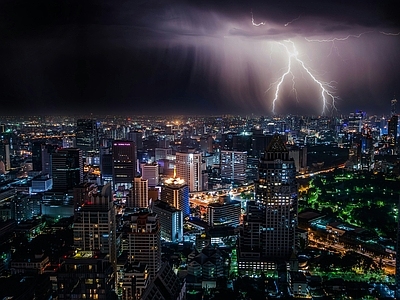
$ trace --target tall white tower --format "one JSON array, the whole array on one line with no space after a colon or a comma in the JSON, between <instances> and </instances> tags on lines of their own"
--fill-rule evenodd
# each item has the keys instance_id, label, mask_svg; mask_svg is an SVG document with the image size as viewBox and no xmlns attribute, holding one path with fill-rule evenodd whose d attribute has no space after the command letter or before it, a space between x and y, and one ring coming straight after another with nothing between
<instances>
[{"instance_id":1,"label":"tall white tower","mask_svg":"<svg viewBox=\"0 0 400 300\"><path fill-rule=\"evenodd\" d=\"M184 180L188 185L190 191L202 191L202 157L201 153L176 153L176 176Z\"/></svg>"}]
</instances>

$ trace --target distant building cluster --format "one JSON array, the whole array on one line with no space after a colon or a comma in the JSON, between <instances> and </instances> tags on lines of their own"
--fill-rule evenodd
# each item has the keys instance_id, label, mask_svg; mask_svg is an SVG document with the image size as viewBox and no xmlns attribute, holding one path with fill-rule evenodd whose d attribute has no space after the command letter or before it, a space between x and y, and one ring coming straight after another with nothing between
<instances>
[{"instance_id":1,"label":"distant building cluster","mask_svg":"<svg viewBox=\"0 0 400 300\"><path fill-rule=\"evenodd\" d=\"M0 271L13 276L33 276L23 282L30 287L4 292L0 285L0 298L9 299L19 293L41 295L38 299L177 299L186 299L189 290L209 290L222 277L229 278L233 274L248 275L274 272L280 276L285 273L294 295L308 296L304 288L305 277L298 274L300 239L307 234L298 227L298 176L335 168L380 172L399 175L398 116L395 109L397 101L393 100L390 116L370 116L360 111L341 116L330 117L293 116L249 118L232 116L216 117L183 117L172 119L151 117L117 118L26 117L23 121L0 116L0 244L8 245L19 239L32 245L44 236L53 238L48 249L37 249L26 244L27 250L11 248L0 253ZM234 256L235 268L231 264Z\"/></svg>"}]
</instances>

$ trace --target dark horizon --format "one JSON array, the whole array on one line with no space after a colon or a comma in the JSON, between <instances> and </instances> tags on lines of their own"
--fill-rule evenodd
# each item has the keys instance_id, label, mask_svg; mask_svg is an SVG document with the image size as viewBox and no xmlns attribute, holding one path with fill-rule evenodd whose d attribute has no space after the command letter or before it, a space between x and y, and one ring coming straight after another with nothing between
<instances>
[{"instance_id":1,"label":"dark horizon","mask_svg":"<svg viewBox=\"0 0 400 300\"><path fill-rule=\"evenodd\" d=\"M3 1L0 5L0 51L2 62L0 74L0 115L104 114L151 115L176 115L239 114L272 115L275 92L281 76L287 71L290 55L293 68L282 83L275 109L276 114L310 115L333 114L347 114L352 111L363 110L369 114L386 115L390 113L390 101L400 93L400 24L395 12L396 1L380 1L346 2L338 0L323 3L312 0L302 1L250 1L245 3L240 1L221 2L205 1L154 1L132 2L60 0L56 2L47 0L31 1ZM301 66L300 61L336 99L334 112L332 100L327 96L326 106L322 101L320 87Z\"/></svg>"}]
</instances>

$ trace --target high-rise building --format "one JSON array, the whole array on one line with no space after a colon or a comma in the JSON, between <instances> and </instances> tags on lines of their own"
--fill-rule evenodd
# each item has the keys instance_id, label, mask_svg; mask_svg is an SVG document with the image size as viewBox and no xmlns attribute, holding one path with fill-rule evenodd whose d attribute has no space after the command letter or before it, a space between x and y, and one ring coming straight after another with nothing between
<instances>
[{"instance_id":1,"label":"high-rise building","mask_svg":"<svg viewBox=\"0 0 400 300\"><path fill-rule=\"evenodd\" d=\"M11 166L10 146L10 145L7 139L2 140L1 138L0 140L0 161L3 161L5 167L5 171L6 171L10 170Z\"/></svg>"},{"instance_id":2,"label":"high-rise building","mask_svg":"<svg viewBox=\"0 0 400 300\"><path fill-rule=\"evenodd\" d=\"M183 238L183 218L182 211L174 207L163 201L158 200L153 203L152 210L159 217L161 228L161 237L166 240L173 242L181 242Z\"/></svg>"},{"instance_id":3,"label":"high-rise building","mask_svg":"<svg viewBox=\"0 0 400 300\"><path fill-rule=\"evenodd\" d=\"M139 131L132 131L127 134L127 138L135 143L137 150L142 150L143 148L143 133Z\"/></svg>"},{"instance_id":4,"label":"high-rise building","mask_svg":"<svg viewBox=\"0 0 400 300\"><path fill-rule=\"evenodd\" d=\"M114 187L124 186L128 190L132 185L133 180L136 176L137 172L136 167L136 162L137 156L135 143L131 141L114 141L112 145L113 165L113 181Z\"/></svg>"},{"instance_id":5,"label":"high-rise building","mask_svg":"<svg viewBox=\"0 0 400 300\"><path fill-rule=\"evenodd\" d=\"M189 189L187 185L183 179L172 177L173 178L166 179L163 183L161 187L161 191L160 200L165 202L174 207L182 211L184 218L190 214L189 193Z\"/></svg>"},{"instance_id":6,"label":"high-rise building","mask_svg":"<svg viewBox=\"0 0 400 300\"><path fill-rule=\"evenodd\" d=\"M221 174L221 179L226 182L233 183L243 184L246 180L247 153L248 152L231 151L225 150L221 150L220 166Z\"/></svg>"},{"instance_id":7,"label":"high-rise building","mask_svg":"<svg viewBox=\"0 0 400 300\"><path fill-rule=\"evenodd\" d=\"M83 168L82 151L77 148L67 148L65 149L59 149L55 152L51 154L51 165L53 181L53 190L65 192L72 189L83 181Z\"/></svg>"},{"instance_id":8,"label":"high-rise building","mask_svg":"<svg viewBox=\"0 0 400 300\"><path fill-rule=\"evenodd\" d=\"M190 191L201 191L203 187L202 182L202 157L201 153L182 153L178 152L180 153L176 153L176 169L177 177L182 178L188 185Z\"/></svg>"},{"instance_id":9,"label":"high-rise building","mask_svg":"<svg viewBox=\"0 0 400 300\"><path fill-rule=\"evenodd\" d=\"M135 179L134 177L133 183L126 201L126 207L133 208L146 208L149 206L148 185L148 180L144 179L140 177L136 177Z\"/></svg>"},{"instance_id":10,"label":"high-rise building","mask_svg":"<svg viewBox=\"0 0 400 300\"><path fill-rule=\"evenodd\" d=\"M87 156L89 152L94 152L99 150L99 145L98 130L96 120L92 119L77 119L77 127L75 133L76 143L76 147L82 150L83 156Z\"/></svg>"},{"instance_id":11,"label":"high-rise building","mask_svg":"<svg viewBox=\"0 0 400 300\"><path fill-rule=\"evenodd\" d=\"M80 208L75 210L74 233L74 245L78 250L89 251L97 251L110 255L110 261L114 262L116 253L115 211L112 199L111 183L99 188L97 185L86 186L86 191L83 192L83 203Z\"/></svg>"},{"instance_id":12,"label":"high-rise building","mask_svg":"<svg viewBox=\"0 0 400 300\"><path fill-rule=\"evenodd\" d=\"M154 278L159 270L161 265L161 231L159 219L155 213L151 213L145 210L129 215L129 219L124 227L124 231L126 234L126 248L128 256L128 261L131 263L135 261L146 264L148 267L151 278Z\"/></svg>"},{"instance_id":13,"label":"high-rise building","mask_svg":"<svg viewBox=\"0 0 400 300\"><path fill-rule=\"evenodd\" d=\"M32 167L33 171L42 171L42 156L45 148L45 144L43 142L39 141L36 141L32 143Z\"/></svg>"},{"instance_id":14,"label":"high-rise building","mask_svg":"<svg viewBox=\"0 0 400 300\"><path fill-rule=\"evenodd\" d=\"M289 264L290 259L295 250L295 232L297 225L297 196L298 190L295 176L296 172L294 160L289 157L289 152L283 141L282 136L275 134L264 155L260 160L258 171L258 178L255 182L255 201L248 202L247 207L247 212L243 220L244 225L240 233L239 242L239 252L238 259L239 269L246 270L260 270L275 269L282 264Z\"/></svg>"},{"instance_id":15,"label":"high-rise building","mask_svg":"<svg viewBox=\"0 0 400 300\"><path fill-rule=\"evenodd\" d=\"M149 163L145 164L142 165L142 178L148 180L148 186L150 187L154 187L158 185L159 183L159 167L158 163L154 162L153 163Z\"/></svg>"}]
</instances>

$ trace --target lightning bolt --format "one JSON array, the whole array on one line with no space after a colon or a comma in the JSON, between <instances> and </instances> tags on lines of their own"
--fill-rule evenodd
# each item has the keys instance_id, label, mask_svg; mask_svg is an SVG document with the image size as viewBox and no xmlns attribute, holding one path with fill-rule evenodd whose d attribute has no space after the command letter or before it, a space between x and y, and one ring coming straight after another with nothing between
<instances>
[{"instance_id":1,"label":"lightning bolt","mask_svg":"<svg viewBox=\"0 0 400 300\"><path fill-rule=\"evenodd\" d=\"M298 16L298 17L290 21L283 25L286 27L296 21L300 19L301 15Z\"/></svg>"},{"instance_id":2,"label":"lightning bolt","mask_svg":"<svg viewBox=\"0 0 400 300\"><path fill-rule=\"evenodd\" d=\"M265 22L255 23L254 16L253 18L253 14L251 11L251 15L252 25L257 27L266 25L266 24Z\"/></svg>"},{"instance_id":3,"label":"lightning bolt","mask_svg":"<svg viewBox=\"0 0 400 300\"><path fill-rule=\"evenodd\" d=\"M312 72L299 57L299 54L293 41L289 40L285 40L284 42L276 42L284 48L288 56L288 65L286 70L277 81L272 84L272 85L276 85L274 96L272 103L272 113L275 114L276 103L278 102L281 86L289 73L292 77L292 89L294 90L297 100L297 92L295 88L295 77L292 71L293 62L297 62L299 66L303 69L316 84L319 88L323 105L322 106L322 115L324 115L330 104L336 110L335 104L336 98L330 90L334 89L332 83L320 81L314 76ZM290 43L291 49L286 45ZM270 87L267 91L271 89L271 86Z\"/></svg>"},{"instance_id":4,"label":"lightning bolt","mask_svg":"<svg viewBox=\"0 0 400 300\"><path fill-rule=\"evenodd\" d=\"M279 78L279 79L270 85L266 92L270 90L275 86L274 98L272 101L272 113L276 114L275 107L276 109L276 104L279 98L281 87L284 82L286 77L290 74L292 77L292 90L296 97L297 102L298 100L298 96L297 91L295 85L295 77L292 71L292 67L294 62L296 62L316 84L319 87L322 101L322 115L324 115L330 104L333 109L336 109L335 104L336 98L331 91L335 89L332 83L320 81L314 76L312 72L299 57L299 53L293 41L289 40L286 40L282 42L276 42L284 48L288 57L288 62L286 70ZM252 15L252 24L257 27L266 24L264 23L254 23L253 13ZM291 50L288 46L288 43L291 47ZM301 17L299 16L297 19ZM292 22L296 20L290 21Z\"/></svg>"}]
</instances>

